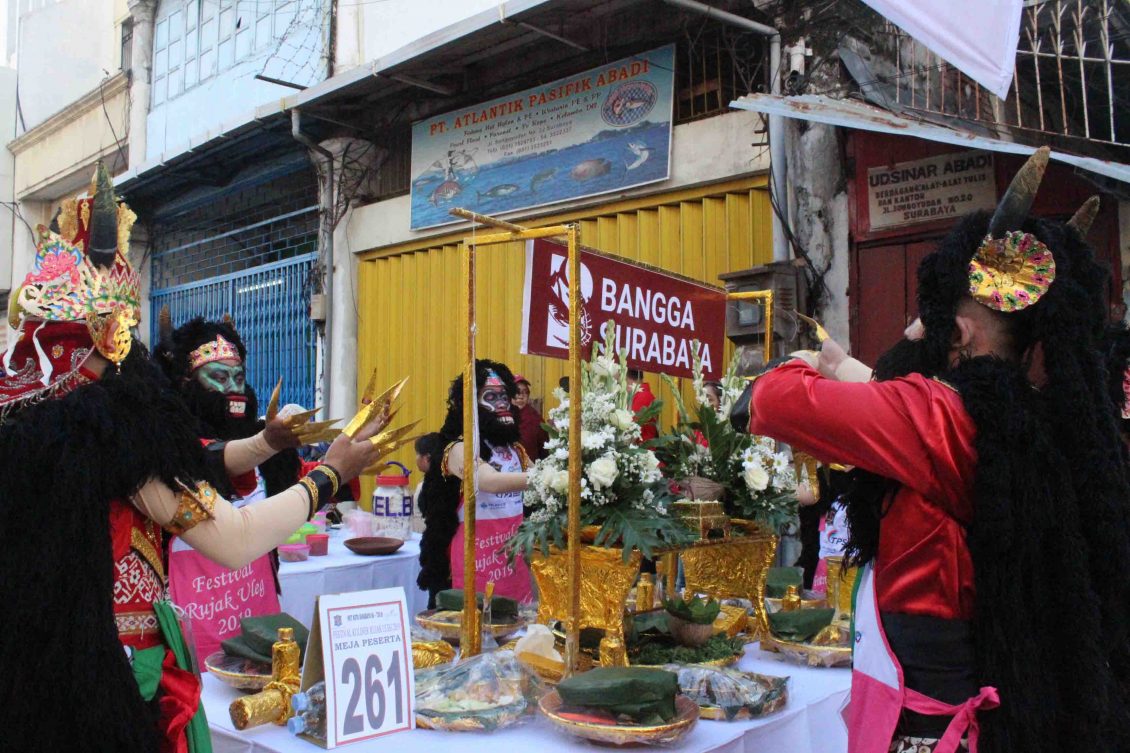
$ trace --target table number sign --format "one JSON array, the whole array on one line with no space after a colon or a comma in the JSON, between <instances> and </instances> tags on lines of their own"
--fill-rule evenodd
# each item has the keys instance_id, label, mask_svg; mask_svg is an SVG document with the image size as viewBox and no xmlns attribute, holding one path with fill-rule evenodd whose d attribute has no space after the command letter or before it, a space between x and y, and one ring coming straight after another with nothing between
<instances>
[{"instance_id":1,"label":"table number sign","mask_svg":"<svg viewBox=\"0 0 1130 753\"><path fill-rule=\"evenodd\" d=\"M321 596L318 600L308 646L302 684L303 691L320 681L325 680L326 747L331 748L414 728L414 686L409 617L404 588L391 588Z\"/></svg>"}]
</instances>

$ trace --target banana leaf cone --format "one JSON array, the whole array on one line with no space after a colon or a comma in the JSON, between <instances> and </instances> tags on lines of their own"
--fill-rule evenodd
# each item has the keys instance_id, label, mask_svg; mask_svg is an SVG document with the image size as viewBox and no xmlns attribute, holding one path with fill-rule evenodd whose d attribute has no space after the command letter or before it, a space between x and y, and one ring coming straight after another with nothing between
<instances>
[{"instance_id":1,"label":"banana leaf cone","mask_svg":"<svg viewBox=\"0 0 1130 753\"><path fill-rule=\"evenodd\" d=\"M558 685L557 689L565 705L605 710L618 716L623 716L638 724L654 724L668 722L676 716L675 698L678 692L678 676L674 673L660 669L636 667L600 667L565 679Z\"/></svg>"},{"instance_id":2,"label":"banana leaf cone","mask_svg":"<svg viewBox=\"0 0 1130 753\"><path fill-rule=\"evenodd\" d=\"M830 608L823 609L800 609L788 612L783 611L768 614L770 629L773 635L790 641L805 642L817 635L823 628L830 625L836 610Z\"/></svg>"},{"instance_id":3,"label":"banana leaf cone","mask_svg":"<svg viewBox=\"0 0 1130 753\"><path fill-rule=\"evenodd\" d=\"M774 567L768 569L766 584L766 596L772 598L784 598L789 585L797 586L799 591L803 586L803 579L804 573L803 568L795 567Z\"/></svg>"},{"instance_id":4,"label":"banana leaf cone","mask_svg":"<svg viewBox=\"0 0 1130 753\"><path fill-rule=\"evenodd\" d=\"M518 615L518 604L515 600L501 596L491 596L491 618L493 623L504 623L513 621ZM464 603L464 592L460 589L447 589L436 594L436 609L443 611L462 611ZM476 604L481 608L484 596L482 593L476 593Z\"/></svg>"}]
</instances>

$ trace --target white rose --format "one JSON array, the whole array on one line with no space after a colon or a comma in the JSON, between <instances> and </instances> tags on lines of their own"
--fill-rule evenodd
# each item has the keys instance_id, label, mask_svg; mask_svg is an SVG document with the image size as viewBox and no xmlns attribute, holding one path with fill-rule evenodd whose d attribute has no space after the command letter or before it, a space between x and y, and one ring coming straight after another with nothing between
<instances>
[{"instance_id":1,"label":"white rose","mask_svg":"<svg viewBox=\"0 0 1130 753\"><path fill-rule=\"evenodd\" d=\"M624 409L618 409L613 411L609 419L612 426L620 430L626 430L632 427L634 423L634 415L631 411Z\"/></svg>"},{"instance_id":2,"label":"white rose","mask_svg":"<svg viewBox=\"0 0 1130 753\"><path fill-rule=\"evenodd\" d=\"M557 470L548 474L548 484L556 493L567 493L569 485L569 475L567 470Z\"/></svg>"},{"instance_id":3,"label":"white rose","mask_svg":"<svg viewBox=\"0 0 1130 753\"><path fill-rule=\"evenodd\" d=\"M606 455L599 458L588 466L587 471L588 478L596 489L600 489L610 487L614 482L618 476L619 472L614 459Z\"/></svg>"},{"instance_id":4,"label":"white rose","mask_svg":"<svg viewBox=\"0 0 1130 753\"><path fill-rule=\"evenodd\" d=\"M743 475L743 479L748 487L754 491L764 491L767 487L770 479L768 474L763 468L758 465L754 465L745 469Z\"/></svg>"},{"instance_id":5,"label":"white rose","mask_svg":"<svg viewBox=\"0 0 1130 753\"><path fill-rule=\"evenodd\" d=\"M593 361L592 369L595 374L602 377L607 377L616 376L619 367L612 359L606 356L600 356Z\"/></svg>"}]
</instances>

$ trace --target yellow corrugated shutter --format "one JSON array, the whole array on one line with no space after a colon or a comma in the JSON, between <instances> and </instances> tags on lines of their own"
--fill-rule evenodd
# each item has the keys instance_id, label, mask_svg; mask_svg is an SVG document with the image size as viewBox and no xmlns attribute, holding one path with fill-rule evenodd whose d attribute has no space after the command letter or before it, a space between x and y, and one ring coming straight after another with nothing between
<instances>
[{"instance_id":1,"label":"yellow corrugated shutter","mask_svg":"<svg viewBox=\"0 0 1130 753\"><path fill-rule=\"evenodd\" d=\"M421 419L420 433L438 430L444 419L448 386L461 368L460 265L458 246L462 234L374 251L363 256L359 268L357 304L359 389L363 389L375 367L382 387L409 375L400 420ZM771 260L771 216L764 176L618 203L587 211L539 219L533 226L580 221L582 244L717 285L719 274L765 264ZM502 361L531 380L533 397L542 399L543 413L557 404L552 392L567 367L564 361L520 354L524 269L523 243L483 247L478 256L478 356ZM647 376L653 390L666 403L662 423L669 426L675 416L673 401L657 375ZM414 454L409 446L393 457L414 471ZM363 500L371 494L372 479L364 484ZM727 343L725 359L732 357L732 347ZM689 398L689 382L682 388Z\"/></svg>"}]
</instances>

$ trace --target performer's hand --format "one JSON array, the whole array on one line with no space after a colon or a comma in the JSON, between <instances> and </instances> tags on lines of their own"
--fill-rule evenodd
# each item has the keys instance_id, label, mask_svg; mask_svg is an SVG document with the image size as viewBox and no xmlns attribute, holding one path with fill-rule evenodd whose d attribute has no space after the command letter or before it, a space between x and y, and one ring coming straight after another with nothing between
<instances>
[{"instance_id":1,"label":"performer's hand","mask_svg":"<svg viewBox=\"0 0 1130 753\"><path fill-rule=\"evenodd\" d=\"M836 372L839 366L849 357L845 350L835 340L828 338L821 345L817 368L826 377L832 379L836 379Z\"/></svg>"},{"instance_id":2,"label":"performer's hand","mask_svg":"<svg viewBox=\"0 0 1130 753\"><path fill-rule=\"evenodd\" d=\"M277 452L286 449L301 447L301 442L298 437L286 423L284 415L280 414L266 423L263 430L264 438L270 447Z\"/></svg>"},{"instance_id":3,"label":"performer's hand","mask_svg":"<svg viewBox=\"0 0 1130 753\"><path fill-rule=\"evenodd\" d=\"M811 506L818 501L812 490L811 486L807 483L801 483L797 488L797 500L799 505L803 507Z\"/></svg>"}]
</instances>

